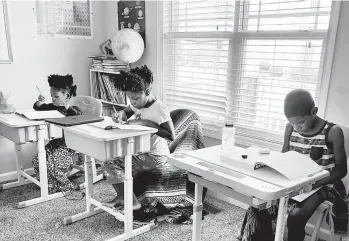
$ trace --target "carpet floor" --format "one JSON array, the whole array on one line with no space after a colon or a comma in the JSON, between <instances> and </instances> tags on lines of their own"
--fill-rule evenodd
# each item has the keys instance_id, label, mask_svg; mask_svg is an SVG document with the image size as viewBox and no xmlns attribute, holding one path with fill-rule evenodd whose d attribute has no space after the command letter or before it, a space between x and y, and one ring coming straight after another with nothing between
<instances>
[{"instance_id":1,"label":"carpet floor","mask_svg":"<svg viewBox=\"0 0 349 241\"><path fill-rule=\"evenodd\" d=\"M115 219L112 215L105 213L101 213L91 217L66 226L62 223L63 218L69 216L85 211L85 200L68 200L64 197L43 203L20 209L17 208L17 203L23 201L39 197L40 191L36 185L32 184L0 191L0 240L7 241L25 241L29 240L42 241L96 241L109 239L123 232L123 223ZM202 241L208 241L220 240L223 241L234 241L238 235L244 215L244 210L240 208L217 199L207 196L206 202L215 206L223 211L216 214L208 214L203 221L202 234ZM129 240L134 241L170 241L174 240L179 241L190 241L192 233L192 225L173 225L162 221L157 228ZM104 180L94 185L93 193L94 198L101 201L111 200L116 193Z\"/></svg>"}]
</instances>

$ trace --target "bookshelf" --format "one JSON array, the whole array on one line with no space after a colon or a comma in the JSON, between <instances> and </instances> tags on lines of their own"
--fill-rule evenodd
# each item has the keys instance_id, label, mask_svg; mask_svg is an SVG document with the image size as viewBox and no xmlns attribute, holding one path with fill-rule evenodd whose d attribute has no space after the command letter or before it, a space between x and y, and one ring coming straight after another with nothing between
<instances>
[{"instance_id":1,"label":"bookshelf","mask_svg":"<svg viewBox=\"0 0 349 241\"><path fill-rule=\"evenodd\" d=\"M91 96L101 101L103 105L103 116L111 116L114 111L114 107L117 110L121 110L127 106L129 102L124 92L118 91L114 88L114 86L110 80L111 75L117 75L120 73L117 71L111 71L109 70L92 68L90 71L90 82Z\"/></svg>"}]
</instances>

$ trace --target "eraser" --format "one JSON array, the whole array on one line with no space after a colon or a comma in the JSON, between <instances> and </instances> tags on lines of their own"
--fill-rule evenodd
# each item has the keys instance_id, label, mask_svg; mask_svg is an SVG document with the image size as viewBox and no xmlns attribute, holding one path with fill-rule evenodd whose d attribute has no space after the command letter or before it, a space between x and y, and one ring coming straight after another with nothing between
<instances>
[{"instance_id":1,"label":"eraser","mask_svg":"<svg viewBox=\"0 0 349 241\"><path fill-rule=\"evenodd\" d=\"M270 149L268 148L263 148L259 149L259 154L270 154Z\"/></svg>"}]
</instances>

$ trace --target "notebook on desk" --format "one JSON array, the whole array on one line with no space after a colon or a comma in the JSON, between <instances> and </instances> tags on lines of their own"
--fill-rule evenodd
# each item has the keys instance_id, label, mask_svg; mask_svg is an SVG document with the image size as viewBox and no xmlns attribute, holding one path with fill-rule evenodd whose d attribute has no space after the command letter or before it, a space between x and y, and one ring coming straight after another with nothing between
<instances>
[{"instance_id":1,"label":"notebook on desk","mask_svg":"<svg viewBox=\"0 0 349 241\"><path fill-rule=\"evenodd\" d=\"M16 113L17 114L24 116L29 119L32 120L40 120L52 118L58 118L65 117L65 116L56 110L42 111L37 111L32 109L26 110L17 110Z\"/></svg>"},{"instance_id":2,"label":"notebook on desk","mask_svg":"<svg viewBox=\"0 0 349 241\"><path fill-rule=\"evenodd\" d=\"M97 122L100 122L104 120L104 117L98 117L90 115L78 115L74 116L70 116L61 118L45 119L46 122L51 123L56 125L67 126L72 126L85 124Z\"/></svg>"}]
</instances>

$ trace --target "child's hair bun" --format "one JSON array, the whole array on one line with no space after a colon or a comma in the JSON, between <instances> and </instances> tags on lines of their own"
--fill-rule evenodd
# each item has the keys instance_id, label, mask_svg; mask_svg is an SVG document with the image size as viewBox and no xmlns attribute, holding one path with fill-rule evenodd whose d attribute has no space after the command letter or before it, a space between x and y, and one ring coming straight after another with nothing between
<instances>
[{"instance_id":1,"label":"child's hair bun","mask_svg":"<svg viewBox=\"0 0 349 241\"><path fill-rule=\"evenodd\" d=\"M65 88L69 87L70 88L73 84L73 79L72 75L68 75L70 74L66 75L52 75L48 76L48 82L50 87L61 88Z\"/></svg>"},{"instance_id":2,"label":"child's hair bun","mask_svg":"<svg viewBox=\"0 0 349 241\"><path fill-rule=\"evenodd\" d=\"M147 90L153 82L153 74L151 70L145 65L143 66L134 68L129 71L120 70L120 74L116 75L110 76L110 78L114 83L115 87L119 90L126 91L130 91L134 92L143 91Z\"/></svg>"},{"instance_id":3,"label":"child's hair bun","mask_svg":"<svg viewBox=\"0 0 349 241\"><path fill-rule=\"evenodd\" d=\"M64 89L68 91L71 97L76 96L77 85L73 85L73 79L72 75L68 74L69 75L52 75L48 76L48 82L50 87L53 87L59 89Z\"/></svg>"},{"instance_id":4,"label":"child's hair bun","mask_svg":"<svg viewBox=\"0 0 349 241\"><path fill-rule=\"evenodd\" d=\"M72 85L70 88L70 95L71 97L75 97L76 95L77 90L77 86L76 85Z\"/></svg>"},{"instance_id":5,"label":"child's hair bun","mask_svg":"<svg viewBox=\"0 0 349 241\"><path fill-rule=\"evenodd\" d=\"M148 84L152 84L154 80L153 79L153 72L146 66L148 65L143 65L145 66L137 67L135 68L130 70L130 72L135 74L139 76L145 80Z\"/></svg>"}]
</instances>

